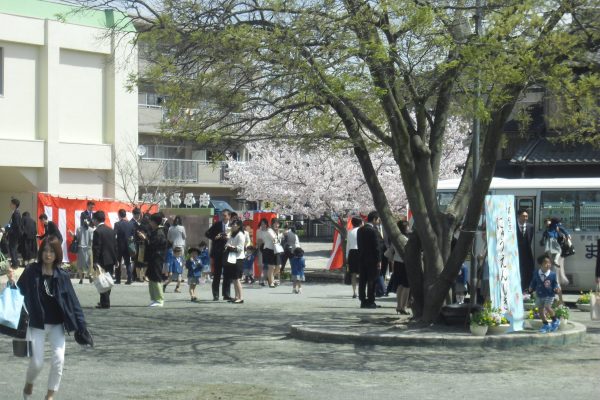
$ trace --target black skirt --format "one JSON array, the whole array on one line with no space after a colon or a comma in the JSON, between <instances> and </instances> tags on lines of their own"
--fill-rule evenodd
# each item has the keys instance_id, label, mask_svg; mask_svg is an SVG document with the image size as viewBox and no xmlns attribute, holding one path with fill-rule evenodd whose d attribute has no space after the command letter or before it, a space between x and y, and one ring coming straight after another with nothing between
<instances>
[{"instance_id":1,"label":"black skirt","mask_svg":"<svg viewBox=\"0 0 600 400\"><path fill-rule=\"evenodd\" d=\"M277 265L277 258L273 250L267 248L263 248L262 253L263 264L270 265Z\"/></svg>"},{"instance_id":2,"label":"black skirt","mask_svg":"<svg viewBox=\"0 0 600 400\"><path fill-rule=\"evenodd\" d=\"M409 289L409 286L405 263L396 261L394 263L394 270L391 279L392 282L389 286L396 287L399 285Z\"/></svg>"},{"instance_id":3,"label":"black skirt","mask_svg":"<svg viewBox=\"0 0 600 400\"><path fill-rule=\"evenodd\" d=\"M349 251L347 263L348 261L349 270L347 270L351 273L358 274L360 273L360 265L359 254L357 249L352 249Z\"/></svg>"},{"instance_id":4,"label":"black skirt","mask_svg":"<svg viewBox=\"0 0 600 400\"><path fill-rule=\"evenodd\" d=\"M224 275L225 279L232 280L241 279L243 274L243 259L238 259L237 261L236 259L236 264L232 264L227 262L224 263Z\"/></svg>"}]
</instances>

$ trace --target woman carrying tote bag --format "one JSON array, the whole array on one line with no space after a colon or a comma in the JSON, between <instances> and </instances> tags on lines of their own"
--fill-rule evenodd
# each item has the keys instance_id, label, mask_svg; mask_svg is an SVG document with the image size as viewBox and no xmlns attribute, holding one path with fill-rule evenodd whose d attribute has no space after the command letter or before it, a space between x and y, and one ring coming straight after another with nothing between
<instances>
[{"instance_id":1,"label":"woman carrying tote bag","mask_svg":"<svg viewBox=\"0 0 600 400\"><path fill-rule=\"evenodd\" d=\"M82 310L71 283L69 274L60 268L63 256L60 240L51 235L44 239L38 252L37 261L28 266L18 280L17 285L24 297L25 305L29 313L29 325L27 337L31 342L32 354L26 374L26 382L23 391L23 399L30 399L33 391L33 383L43 368L44 360L44 350L46 338L50 344L52 357L47 392L45 399L52 400L60 384L64 362L65 344L65 331L70 332L75 331L75 337L78 343L93 346L93 341L87 329Z\"/></svg>"}]
</instances>

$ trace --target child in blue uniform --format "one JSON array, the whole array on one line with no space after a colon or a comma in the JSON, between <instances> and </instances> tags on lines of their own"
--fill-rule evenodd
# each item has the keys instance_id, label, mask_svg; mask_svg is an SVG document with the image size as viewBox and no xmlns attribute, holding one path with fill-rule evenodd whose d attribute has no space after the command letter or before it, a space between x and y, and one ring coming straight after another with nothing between
<instances>
[{"instance_id":1,"label":"child in blue uniform","mask_svg":"<svg viewBox=\"0 0 600 400\"><path fill-rule=\"evenodd\" d=\"M244 283L248 283L252 284L256 281L253 277L254 264L256 253L256 249L251 245L247 245L245 252L245 256L243 266Z\"/></svg>"},{"instance_id":2,"label":"child in blue uniform","mask_svg":"<svg viewBox=\"0 0 600 400\"><path fill-rule=\"evenodd\" d=\"M305 279L304 273L305 267L304 251L300 247L296 247L293 252L293 256L290 260L293 285L293 293L300 294L302 291L302 283Z\"/></svg>"},{"instance_id":3,"label":"child in blue uniform","mask_svg":"<svg viewBox=\"0 0 600 400\"><path fill-rule=\"evenodd\" d=\"M188 251L189 258L186 262L186 267L188 271L187 276L188 277L189 293L192 302L198 301L197 300L195 289L201 277L203 265L202 266L200 255L200 250L192 246Z\"/></svg>"},{"instance_id":4,"label":"child in blue uniform","mask_svg":"<svg viewBox=\"0 0 600 400\"><path fill-rule=\"evenodd\" d=\"M169 275L167 281L163 285L163 292L166 291L167 285L171 282L177 282L174 292L180 293L180 284L182 280L184 262L183 253L183 249L180 247L175 247L173 250L173 256L170 260L168 267L169 267Z\"/></svg>"},{"instance_id":5,"label":"child in blue uniform","mask_svg":"<svg viewBox=\"0 0 600 400\"><path fill-rule=\"evenodd\" d=\"M537 300L536 305L538 306L543 323L540 333L554 332L558 327L560 322L556 317L552 305L554 299L555 293L560 293L560 288L558 284L556 274L550 270L552 263L550 257L546 255L542 255L537 260L540 267L534 274L533 278L529 286L529 293L536 291ZM551 318L552 322L550 325L547 319L548 314Z\"/></svg>"},{"instance_id":6,"label":"child in blue uniform","mask_svg":"<svg viewBox=\"0 0 600 400\"><path fill-rule=\"evenodd\" d=\"M210 258L209 254L208 247L205 241L201 241L199 245L199 257L202 267L202 275L201 273L200 283L211 282L210 275Z\"/></svg>"}]
</instances>

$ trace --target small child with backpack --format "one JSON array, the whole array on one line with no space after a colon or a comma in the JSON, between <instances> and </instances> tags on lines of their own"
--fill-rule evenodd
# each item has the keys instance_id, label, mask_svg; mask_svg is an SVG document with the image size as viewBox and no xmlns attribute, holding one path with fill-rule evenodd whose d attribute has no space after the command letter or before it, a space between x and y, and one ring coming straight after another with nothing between
<instances>
[{"instance_id":1,"label":"small child with backpack","mask_svg":"<svg viewBox=\"0 0 600 400\"><path fill-rule=\"evenodd\" d=\"M182 280L183 270L184 264L185 264L183 256L183 248L179 247L175 247L173 250L173 257L169 259L168 272L168 276L167 280L163 283L163 292L165 292L167 285L171 282L176 282L176 288L173 292L180 293L180 284Z\"/></svg>"},{"instance_id":2,"label":"small child with backpack","mask_svg":"<svg viewBox=\"0 0 600 400\"><path fill-rule=\"evenodd\" d=\"M192 303L197 301L195 290L197 286L202 275L202 270L203 266L201 262L200 255L200 250L192 246L188 251L189 258L186 263L186 267L188 270L187 276L188 278L189 292Z\"/></svg>"},{"instance_id":3,"label":"small child with backpack","mask_svg":"<svg viewBox=\"0 0 600 400\"><path fill-rule=\"evenodd\" d=\"M256 248L251 245L247 245L245 252L245 257L243 263L243 269L244 283L248 283L252 284L256 281L253 276L254 263L256 255Z\"/></svg>"},{"instance_id":4,"label":"small child with backpack","mask_svg":"<svg viewBox=\"0 0 600 400\"><path fill-rule=\"evenodd\" d=\"M293 256L290 260L291 267L291 271L293 286L293 293L300 294L302 291L302 282L305 281L305 277L304 273L305 267L304 251L299 247L298 247L293 250Z\"/></svg>"}]
</instances>

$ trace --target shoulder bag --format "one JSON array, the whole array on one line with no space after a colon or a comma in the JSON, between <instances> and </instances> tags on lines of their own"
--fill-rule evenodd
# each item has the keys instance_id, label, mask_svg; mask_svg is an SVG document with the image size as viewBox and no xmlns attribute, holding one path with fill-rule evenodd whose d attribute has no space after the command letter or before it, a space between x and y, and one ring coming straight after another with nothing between
<instances>
[{"instance_id":1,"label":"shoulder bag","mask_svg":"<svg viewBox=\"0 0 600 400\"><path fill-rule=\"evenodd\" d=\"M8 336L25 339L29 320L29 317L24 305L24 298L17 286L12 286L9 284L2 292L0 295L0 333Z\"/></svg>"},{"instance_id":2,"label":"shoulder bag","mask_svg":"<svg viewBox=\"0 0 600 400\"><path fill-rule=\"evenodd\" d=\"M93 283L97 290L99 294L105 293L111 290L114 285L114 281L110 273L105 271L98 265L94 268L98 268L98 274Z\"/></svg>"}]
</instances>

